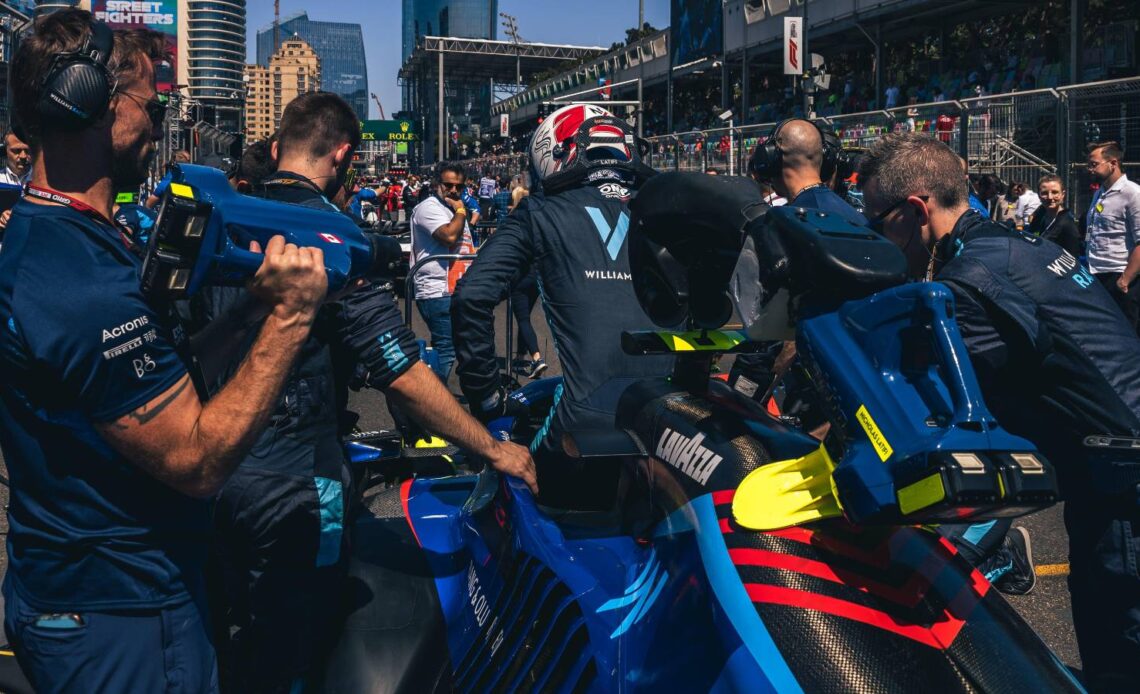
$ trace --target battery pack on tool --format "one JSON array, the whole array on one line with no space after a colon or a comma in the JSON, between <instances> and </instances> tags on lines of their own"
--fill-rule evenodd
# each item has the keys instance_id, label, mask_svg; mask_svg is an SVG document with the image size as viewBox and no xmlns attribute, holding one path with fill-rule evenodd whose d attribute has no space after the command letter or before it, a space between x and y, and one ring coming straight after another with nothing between
<instances>
[{"instance_id":1,"label":"battery pack on tool","mask_svg":"<svg viewBox=\"0 0 1140 694\"><path fill-rule=\"evenodd\" d=\"M1037 453L994 453L985 455L965 452L935 452L925 456L924 469L898 473L894 476L900 517L911 521L944 522L1024 515L1056 501L1056 480L1052 469Z\"/></svg>"},{"instance_id":2,"label":"battery pack on tool","mask_svg":"<svg viewBox=\"0 0 1140 694\"><path fill-rule=\"evenodd\" d=\"M263 262L263 254L248 250L250 243L256 241L264 248L273 236L283 236L288 244L321 248L331 293L343 288L357 278L386 276L403 257L397 240L363 231L349 217L332 209L324 210L245 196L233 191L220 169L178 163L170 168L171 182L161 202L156 223L149 240L142 273L143 292L175 299L186 297L208 284L239 286L254 275Z\"/></svg>"}]
</instances>

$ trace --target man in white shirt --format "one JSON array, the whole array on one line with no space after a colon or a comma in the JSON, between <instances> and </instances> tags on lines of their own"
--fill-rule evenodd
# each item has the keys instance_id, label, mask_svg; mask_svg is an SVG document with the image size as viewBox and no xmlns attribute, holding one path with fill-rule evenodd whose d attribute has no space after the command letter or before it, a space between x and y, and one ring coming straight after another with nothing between
<instances>
[{"instance_id":1,"label":"man in white shirt","mask_svg":"<svg viewBox=\"0 0 1140 694\"><path fill-rule=\"evenodd\" d=\"M1114 298L1134 328L1140 323L1140 294L1136 281L1140 274L1140 185L1129 180L1120 168L1123 152L1118 142L1109 141L1090 145L1087 166L1091 179L1100 185L1087 212L1087 250L1089 270Z\"/></svg>"},{"instance_id":2,"label":"man in white shirt","mask_svg":"<svg viewBox=\"0 0 1140 694\"><path fill-rule=\"evenodd\" d=\"M1033 190L1031 186L1023 183L1021 186L1024 190L1018 198L1015 210L1015 222L1018 229L1022 229L1028 227L1034 212L1039 208L1041 203L1037 192Z\"/></svg>"},{"instance_id":3,"label":"man in white shirt","mask_svg":"<svg viewBox=\"0 0 1140 694\"><path fill-rule=\"evenodd\" d=\"M31 156L30 147L24 142L11 129L4 135L6 166L0 174L0 184L23 186L30 176L31 164ZM0 212L0 232L6 227L12 210L8 209Z\"/></svg>"},{"instance_id":4,"label":"man in white shirt","mask_svg":"<svg viewBox=\"0 0 1140 694\"><path fill-rule=\"evenodd\" d=\"M893 84L887 88L885 92L885 108L889 109L898 106L901 91L897 84Z\"/></svg>"},{"instance_id":5,"label":"man in white shirt","mask_svg":"<svg viewBox=\"0 0 1140 694\"><path fill-rule=\"evenodd\" d=\"M453 253L474 254L474 249L470 227L467 223L467 210L462 200L464 169L456 163L446 162L439 165L432 194L416 206L411 219L413 265L428 256ZM416 272L413 281L417 308L431 335L431 343L439 358L437 373L446 384L454 361L450 308L452 295L456 283L466 270L470 261L439 260L427 263Z\"/></svg>"}]
</instances>

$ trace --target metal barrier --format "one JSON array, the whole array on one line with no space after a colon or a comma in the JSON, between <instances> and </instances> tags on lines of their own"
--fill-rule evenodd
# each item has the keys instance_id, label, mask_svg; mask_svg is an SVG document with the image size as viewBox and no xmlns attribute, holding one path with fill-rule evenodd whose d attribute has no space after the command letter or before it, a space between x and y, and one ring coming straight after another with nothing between
<instances>
[{"instance_id":1,"label":"metal barrier","mask_svg":"<svg viewBox=\"0 0 1140 694\"><path fill-rule=\"evenodd\" d=\"M412 265L409 269L405 279L404 314L404 321L407 328L412 329L412 306L415 299L415 292L414 279L416 272L429 262L444 260L474 260L478 254L438 254L436 255L426 256ZM506 349L505 354L505 359L507 374L510 375L513 336L513 307L509 292L506 299L505 334Z\"/></svg>"},{"instance_id":2,"label":"metal barrier","mask_svg":"<svg viewBox=\"0 0 1140 694\"><path fill-rule=\"evenodd\" d=\"M868 147L887 133L905 131L926 132L940 139L969 161L970 172L995 174L1006 183L1023 182L1034 188L1041 175L1059 173L1066 182L1069 206L1080 214L1092 198L1085 165L1087 143L1108 140L1119 141L1125 152L1125 166L1140 166L1140 77L1129 78L921 104L857 113L822 116L818 120L833 127L845 147ZM726 127L649 137L648 165L663 171L716 171L721 174L746 175L748 159L757 144L766 140L775 123ZM493 166L503 161L489 157L485 165Z\"/></svg>"},{"instance_id":3,"label":"metal barrier","mask_svg":"<svg viewBox=\"0 0 1140 694\"><path fill-rule=\"evenodd\" d=\"M1124 151L1124 168L1132 167L1133 179L1140 179L1137 170L1140 165L1140 77L1122 80L1114 80L1062 87L1057 89L1065 102L1065 120L1058 124L1063 145L1058 167L1065 181L1071 207L1079 212L1085 210L1091 201L1092 193L1085 163L1088 143L1110 140L1118 142Z\"/></svg>"},{"instance_id":4,"label":"metal barrier","mask_svg":"<svg viewBox=\"0 0 1140 694\"><path fill-rule=\"evenodd\" d=\"M418 270L429 262L445 260L474 260L478 254L441 254L426 256L412 265L409 269L405 279L405 308L404 317L406 327L412 328L412 307L415 297L414 277Z\"/></svg>"}]
</instances>

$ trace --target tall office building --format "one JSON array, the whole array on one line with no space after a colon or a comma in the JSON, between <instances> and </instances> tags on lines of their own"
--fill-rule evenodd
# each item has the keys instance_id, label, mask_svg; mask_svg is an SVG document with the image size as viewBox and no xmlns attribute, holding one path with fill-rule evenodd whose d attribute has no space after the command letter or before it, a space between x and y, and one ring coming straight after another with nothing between
<instances>
[{"instance_id":1,"label":"tall office building","mask_svg":"<svg viewBox=\"0 0 1140 694\"><path fill-rule=\"evenodd\" d=\"M226 132L238 132L240 116L244 103L243 75L246 50L246 0L179 0L186 3L187 37L186 75L190 98L202 104L206 112L213 111L214 119L205 118Z\"/></svg>"},{"instance_id":2,"label":"tall office building","mask_svg":"<svg viewBox=\"0 0 1140 694\"><path fill-rule=\"evenodd\" d=\"M290 37L282 41L281 47L269 60L268 66L247 65L245 69L247 92L245 111L245 123L246 141L252 143L270 136L278 128L283 111L291 101L301 94L321 90L321 60L310 45L298 37Z\"/></svg>"},{"instance_id":3,"label":"tall office building","mask_svg":"<svg viewBox=\"0 0 1140 694\"><path fill-rule=\"evenodd\" d=\"M498 0L402 0L402 57L405 61L415 48L416 42L422 36L443 36L482 39L496 39L498 20Z\"/></svg>"},{"instance_id":4,"label":"tall office building","mask_svg":"<svg viewBox=\"0 0 1140 694\"><path fill-rule=\"evenodd\" d=\"M498 15L498 0L402 0L402 60L406 60L414 50L418 40L424 36L440 36L481 39L495 39L497 35ZM465 130L472 121L484 121L488 119L491 96L489 86L484 84L446 83L446 108L460 128ZM402 95L402 111L412 109L412 94L405 88Z\"/></svg>"},{"instance_id":5,"label":"tall office building","mask_svg":"<svg viewBox=\"0 0 1140 694\"><path fill-rule=\"evenodd\" d=\"M286 37L296 36L305 40L321 59L322 89L336 93L345 98L361 120L367 119L369 94L366 61L362 30L359 24L310 20L306 12L301 12L281 20L279 34L283 42ZM274 49L273 44L274 32L272 25L257 32L257 65L267 66Z\"/></svg>"}]
</instances>

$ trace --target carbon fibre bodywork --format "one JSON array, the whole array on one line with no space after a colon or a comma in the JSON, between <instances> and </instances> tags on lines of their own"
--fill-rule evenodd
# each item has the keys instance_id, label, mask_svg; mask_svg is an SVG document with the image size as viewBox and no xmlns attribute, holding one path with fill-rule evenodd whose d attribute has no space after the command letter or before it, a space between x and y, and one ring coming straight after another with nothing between
<instances>
[{"instance_id":1,"label":"carbon fibre bodywork","mask_svg":"<svg viewBox=\"0 0 1140 694\"><path fill-rule=\"evenodd\" d=\"M350 620L329 668L329 691L689 691L870 692L1077 691L1078 683L990 585L935 534L917 527L860 528L838 519L764 533L745 530L732 521L731 504L738 482L755 467L811 451L819 443L787 428L716 381L700 398L663 382L632 386L623 398L618 425L642 441L650 455L613 461L622 467L616 505L607 512L580 513L539 507L524 485L486 471L478 476L416 480L367 496L367 509L355 523ZM532 386L537 401L547 384Z\"/></svg>"}]
</instances>

